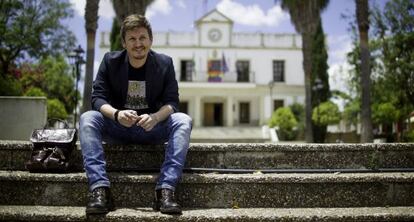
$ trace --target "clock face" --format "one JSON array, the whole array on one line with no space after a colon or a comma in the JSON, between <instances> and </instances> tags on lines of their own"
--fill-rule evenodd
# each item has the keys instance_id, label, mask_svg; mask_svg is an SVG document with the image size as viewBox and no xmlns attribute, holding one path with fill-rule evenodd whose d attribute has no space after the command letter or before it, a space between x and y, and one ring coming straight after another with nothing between
<instances>
[{"instance_id":1,"label":"clock face","mask_svg":"<svg viewBox=\"0 0 414 222\"><path fill-rule=\"evenodd\" d=\"M216 42L220 40L222 36L222 34L220 30L218 29L214 29L216 28L212 29L208 32L208 36L211 41Z\"/></svg>"}]
</instances>

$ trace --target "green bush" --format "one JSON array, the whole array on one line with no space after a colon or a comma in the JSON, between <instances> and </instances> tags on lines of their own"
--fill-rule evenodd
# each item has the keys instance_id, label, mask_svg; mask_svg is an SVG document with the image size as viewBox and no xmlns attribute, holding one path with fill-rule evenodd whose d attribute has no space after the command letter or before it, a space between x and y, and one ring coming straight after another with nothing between
<instances>
[{"instance_id":1,"label":"green bush","mask_svg":"<svg viewBox=\"0 0 414 222\"><path fill-rule=\"evenodd\" d=\"M57 99L49 99L48 98L47 103L48 119L56 118L57 119L67 119L68 115L68 114L65 109L65 107L62 102L61 102Z\"/></svg>"},{"instance_id":2,"label":"green bush","mask_svg":"<svg viewBox=\"0 0 414 222\"><path fill-rule=\"evenodd\" d=\"M318 106L313 109L312 115L312 119L315 124L321 126L325 126L333 124L337 124L340 122L341 118L341 114L337 105L331 101L327 101L322 103Z\"/></svg>"},{"instance_id":3,"label":"green bush","mask_svg":"<svg viewBox=\"0 0 414 222\"><path fill-rule=\"evenodd\" d=\"M8 75L4 77L0 76L0 96L21 96L23 93L23 89L21 83L16 79L15 78Z\"/></svg>"},{"instance_id":4,"label":"green bush","mask_svg":"<svg viewBox=\"0 0 414 222\"><path fill-rule=\"evenodd\" d=\"M273 127L277 126L279 128L278 133L279 138L282 140L293 140L295 139L297 135L297 130L294 128L297 128L298 123L293 113L289 107L282 107L273 112L271 119L269 123L269 127Z\"/></svg>"},{"instance_id":5,"label":"green bush","mask_svg":"<svg viewBox=\"0 0 414 222\"><path fill-rule=\"evenodd\" d=\"M32 87L28 89L24 95L26 96L37 97L47 97L47 94L40 89L41 88L36 87Z\"/></svg>"},{"instance_id":6,"label":"green bush","mask_svg":"<svg viewBox=\"0 0 414 222\"><path fill-rule=\"evenodd\" d=\"M404 142L414 142L414 129L413 129L409 131L407 131L404 135Z\"/></svg>"},{"instance_id":7,"label":"green bush","mask_svg":"<svg viewBox=\"0 0 414 222\"><path fill-rule=\"evenodd\" d=\"M374 123L381 124L391 124L397 121L400 115L400 114L397 108L390 102L385 102L387 103L375 104L373 106L372 114Z\"/></svg>"}]
</instances>

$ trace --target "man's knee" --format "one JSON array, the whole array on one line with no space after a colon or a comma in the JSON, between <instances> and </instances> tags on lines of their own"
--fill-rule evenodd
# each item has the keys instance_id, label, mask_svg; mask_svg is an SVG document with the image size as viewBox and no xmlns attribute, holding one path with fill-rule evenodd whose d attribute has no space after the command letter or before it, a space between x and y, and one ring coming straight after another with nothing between
<instances>
[{"instance_id":1,"label":"man's knee","mask_svg":"<svg viewBox=\"0 0 414 222\"><path fill-rule=\"evenodd\" d=\"M177 112L172 114L171 117L173 120L173 121L178 123L182 125L188 126L191 130L192 126L192 118L188 115L184 113Z\"/></svg>"},{"instance_id":2,"label":"man's knee","mask_svg":"<svg viewBox=\"0 0 414 222\"><path fill-rule=\"evenodd\" d=\"M80 126L81 128L87 125L89 125L97 122L101 122L103 120L103 116L100 112L92 110L84 113L80 116Z\"/></svg>"}]
</instances>

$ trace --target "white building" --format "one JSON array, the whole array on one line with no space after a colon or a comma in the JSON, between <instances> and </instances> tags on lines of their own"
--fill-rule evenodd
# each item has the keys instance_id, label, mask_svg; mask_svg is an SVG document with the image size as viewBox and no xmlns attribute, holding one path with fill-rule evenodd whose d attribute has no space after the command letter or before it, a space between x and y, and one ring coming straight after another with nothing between
<instances>
[{"instance_id":1,"label":"white building","mask_svg":"<svg viewBox=\"0 0 414 222\"><path fill-rule=\"evenodd\" d=\"M180 110L189 114L193 119L194 127L207 126L258 126L267 124L273 110L281 106L287 106L295 102L304 103L305 94L304 85L304 76L302 62L301 39L298 34L233 33L233 22L217 10L213 10L195 22L196 31L192 33L162 32L154 32L153 50L172 56L176 72L176 77L179 82L180 104ZM102 33L100 60L109 49L109 33Z\"/></svg>"}]
</instances>

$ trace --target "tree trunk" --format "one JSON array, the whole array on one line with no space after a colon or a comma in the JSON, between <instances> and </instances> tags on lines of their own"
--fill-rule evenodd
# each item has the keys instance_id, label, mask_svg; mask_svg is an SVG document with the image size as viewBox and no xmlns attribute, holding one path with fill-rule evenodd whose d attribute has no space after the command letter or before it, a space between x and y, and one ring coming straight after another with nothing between
<instances>
[{"instance_id":1,"label":"tree trunk","mask_svg":"<svg viewBox=\"0 0 414 222\"><path fill-rule=\"evenodd\" d=\"M312 67L311 56L312 34L311 34L307 32L303 32L302 35L302 44L303 60L303 64L305 75L305 139L307 143L313 143L313 138L312 115L312 105L311 101L312 101L311 97L312 93L311 88L311 79Z\"/></svg>"},{"instance_id":2,"label":"tree trunk","mask_svg":"<svg viewBox=\"0 0 414 222\"><path fill-rule=\"evenodd\" d=\"M361 68L361 84L362 92L361 99L362 97L361 109L361 143L368 143L373 142L372 122L371 115L371 90L370 67L369 37L368 39L369 21L368 0L356 0L356 11L359 33L360 42Z\"/></svg>"},{"instance_id":3,"label":"tree trunk","mask_svg":"<svg viewBox=\"0 0 414 222\"><path fill-rule=\"evenodd\" d=\"M95 44L98 16L99 0L87 0L85 10L85 25L87 36L87 40L86 63L86 67L83 97L81 113L91 110L91 98L93 77L94 65L95 48Z\"/></svg>"}]
</instances>

